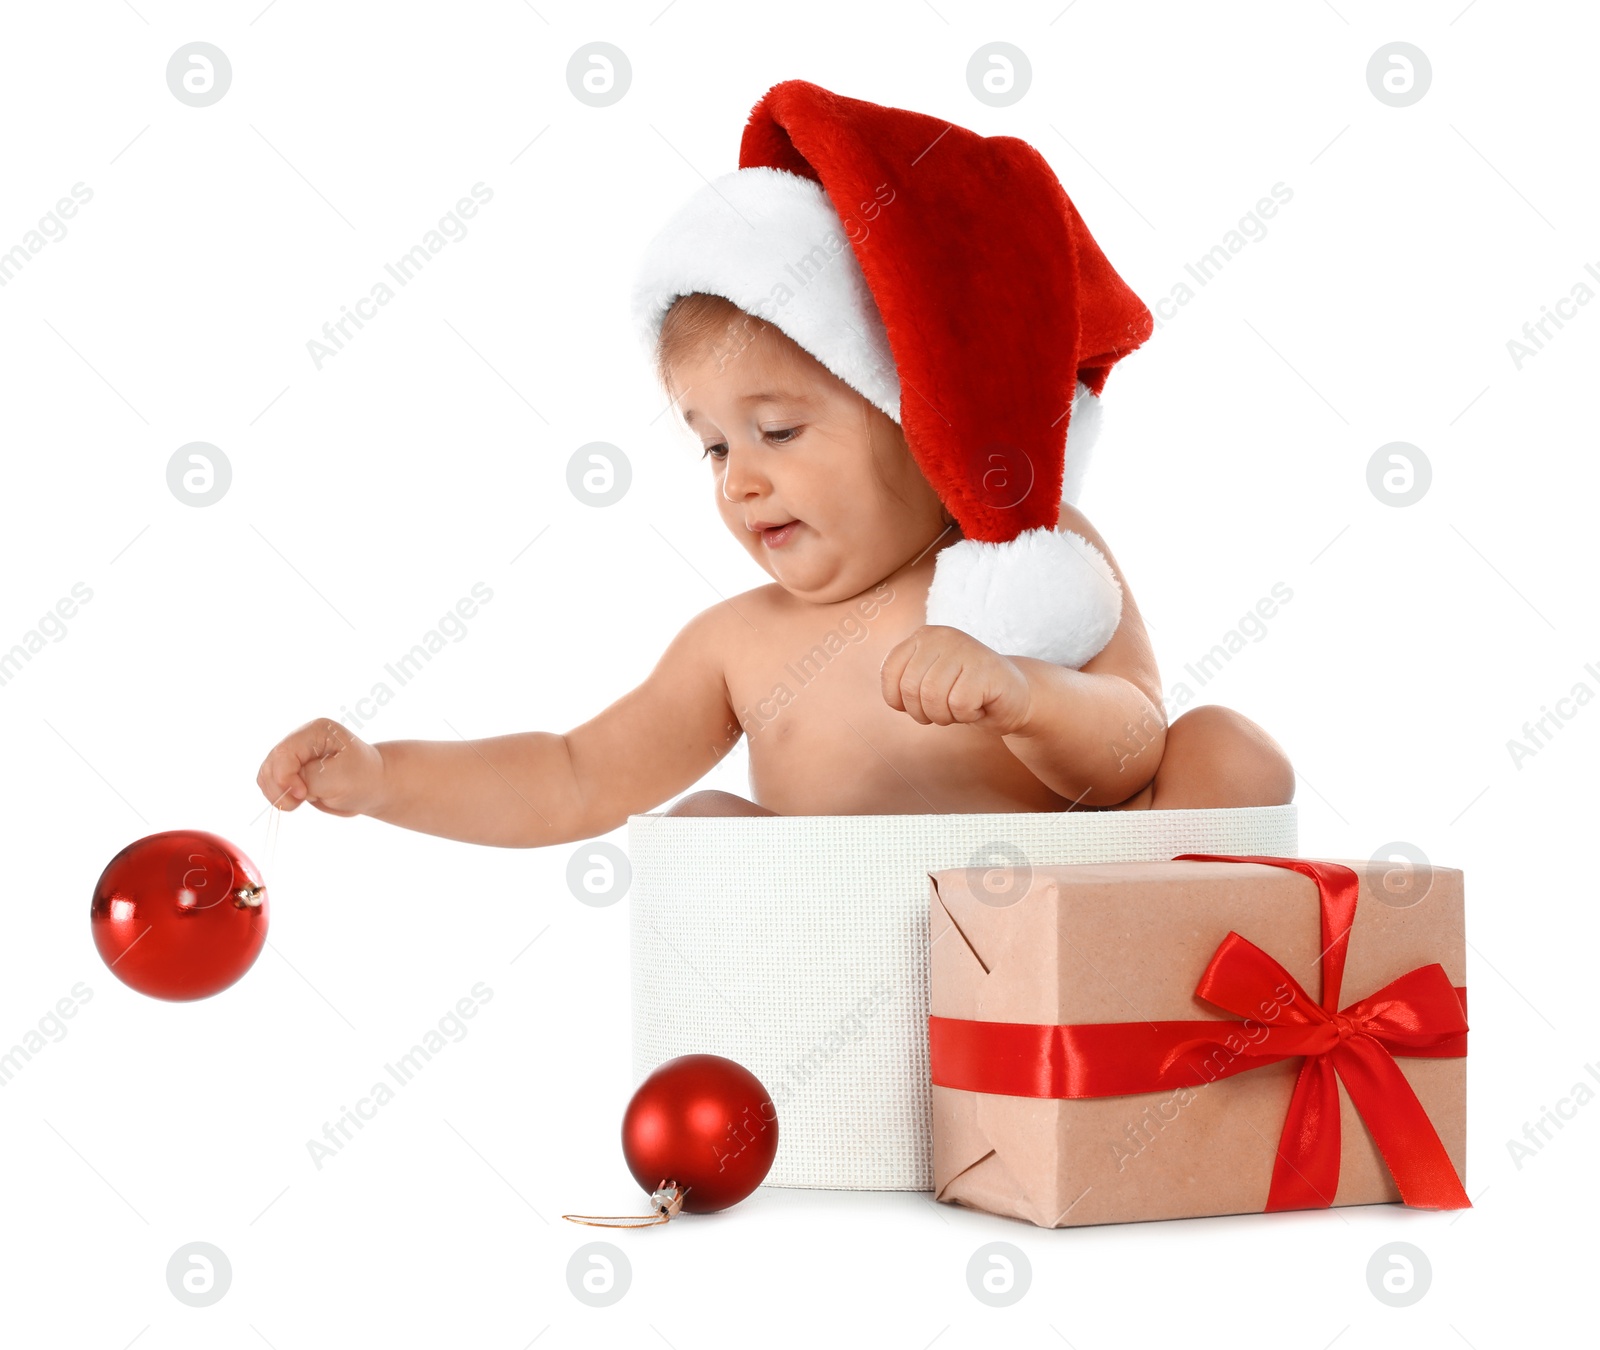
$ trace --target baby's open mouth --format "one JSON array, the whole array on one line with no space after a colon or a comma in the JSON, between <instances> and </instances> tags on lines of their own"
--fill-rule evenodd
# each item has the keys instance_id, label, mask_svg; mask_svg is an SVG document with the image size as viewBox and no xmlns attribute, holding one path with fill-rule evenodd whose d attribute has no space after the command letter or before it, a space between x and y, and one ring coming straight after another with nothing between
<instances>
[{"instance_id":1,"label":"baby's open mouth","mask_svg":"<svg viewBox=\"0 0 1600 1350\"><path fill-rule=\"evenodd\" d=\"M794 534L801 522L794 520L781 525L762 529L760 534L764 544L768 547L779 547L786 543Z\"/></svg>"}]
</instances>

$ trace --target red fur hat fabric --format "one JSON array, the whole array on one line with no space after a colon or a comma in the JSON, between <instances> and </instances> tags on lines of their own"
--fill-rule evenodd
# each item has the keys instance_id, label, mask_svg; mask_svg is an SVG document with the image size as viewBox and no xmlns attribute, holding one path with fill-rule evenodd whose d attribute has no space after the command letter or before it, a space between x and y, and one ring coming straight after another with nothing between
<instances>
[{"instance_id":1,"label":"red fur hat fabric","mask_svg":"<svg viewBox=\"0 0 1600 1350\"><path fill-rule=\"evenodd\" d=\"M781 169L820 182L840 216L886 329L902 386L900 420L914 457L969 539L1000 542L1026 529L1057 524L1068 423L1079 379L1098 397L1113 364L1151 336L1153 316L1107 261L1042 154L1019 138L985 137L935 117L842 96L803 80L775 84L754 107L743 134L738 165Z\"/></svg>"}]
</instances>

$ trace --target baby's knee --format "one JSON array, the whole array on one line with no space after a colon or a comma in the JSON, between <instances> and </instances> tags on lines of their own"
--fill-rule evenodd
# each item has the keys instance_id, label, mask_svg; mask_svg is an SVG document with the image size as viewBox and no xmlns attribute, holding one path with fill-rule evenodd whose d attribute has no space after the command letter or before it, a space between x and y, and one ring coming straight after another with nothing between
<instances>
[{"instance_id":1,"label":"baby's knee","mask_svg":"<svg viewBox=\"0 0 1600 1350\"><path fill-rule=\"evenodd\" d=\"M707 789L692 792L677 801L661 814L676 817L712 817L769 815L773 813L735 794L720 790Z\"/></svg>"},{"instance_id":2,"label":"baby's knee","mask_svg":"<svg viewBox=\"0 0 1600 1350\"><path fill-rule=\"evenodd\" d=\"M1288 804L1293 798L1295 783L1293 768L1281 746L1260 726L1235 710L1219 705L1204 705L1179 716L1168 729L1164 757L1173 757L1187 769L1186 777L1197 770L1236 806Z\"/></svg>"}]
</instances>

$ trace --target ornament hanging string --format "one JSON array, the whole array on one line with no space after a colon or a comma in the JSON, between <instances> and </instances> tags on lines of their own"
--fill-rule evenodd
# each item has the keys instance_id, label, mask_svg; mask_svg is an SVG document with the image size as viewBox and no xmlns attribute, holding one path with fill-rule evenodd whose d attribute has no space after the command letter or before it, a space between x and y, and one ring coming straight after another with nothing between
<instances>
[{"instance_id":1,"label":"ornament hanging string","mask_svg":"<svg viewBox=\"0 0 1600 1350\"><path fill-rule=\"evenodd\" d=\"M278 841L281 828L280 822L283 812L274 802L269 809L269 816L266 827L265 850L268 856L267 875L273 875Z\"/></svg>"},{"instance_id":2,"label":"ornament hanging string","mask_svg":"<svg viewBox=\"0 0 1600 1350\"><path fill-rule=\"evenodd\" d=\"M680 1212L688 1187L680 1188L674 1183L663 1180L650 1198L656 1213L649 1216L603 1216L564 1214L563 1219L593 1226L621 1228L639 1228L666 1223Z\"/></svg>"},{"instance_id":3,"label":"ornament hanging string","mask_svg":"<svg viewBox=\"0 0 1600 1350\"><path fill-rule=\"evenodd\" d=\"M275 802L268 806L269 815L264 829L263 846L260 856L267 856L267 863L263 874L263 885L259 887L247 887L235 891L235 903L244 906L257 906L261 903L259 897L266 890L266 877L275 876L275 865L278 842L280 836L282 811Z\"/></svg>"}]
</instances>

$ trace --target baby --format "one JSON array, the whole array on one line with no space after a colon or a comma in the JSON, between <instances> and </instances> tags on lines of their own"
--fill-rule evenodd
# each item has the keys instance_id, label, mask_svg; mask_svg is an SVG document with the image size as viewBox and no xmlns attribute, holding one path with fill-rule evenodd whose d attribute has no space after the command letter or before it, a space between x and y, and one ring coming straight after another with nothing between
<instances>
[{"instance_id":1,"label":"baby","mask_svg":"<svg viewBox=\"0 0 1600 1350\"><path fill-rule=\"evenodd\" d=\"M533 731L482 740L365 742L329 718L306 723L268 752L257 781L272 803L367 815L435 835L508 848L560 844L603 834L683 793L746 736L751 796L693 791L669 808L676 815L924 814L1256 806L1290 802L1295 779L1282 749L1255 723L1221 706L1198 706L1167 725L1156 663L1133 595L1103 539L1072 502L1108 371L1151 334L1151 314L1109 265L1044 159L1028 144L785 80L763 95L744 130L738 170L704 186L648 248L633 305L662 386L702 448L718 515L773 582L713 605L688 621L641 685L566 734Z\"/></svg>"},{"instance_id":2,"label":"baby","mask_svg":"<svg viewBox=\"0 0 1600 1350\"><path fill-rule=\"evenodd\" d=\"M694 792L674 803L668 814L743 815L1002 812L1274 805L1292 800L1293 772L1279 745L1251 720L1218 705L1196 707L1166 725L1156 661L1132 594L1106 543L1082 513L1063 503L1059 527L1083 535L1107 557L1124 589L1120 621L1110 641L1079 670L992 650L956 628L925 625L923 608L938 554L962 536L909 451L899 426L775 328L719 297L695 293L676 300L661 327L658 370L686 425L701 441L715 506L727 529L773 581L709 607L685 624L643 683L567 734L533 731L476 741L391 741L370 745L331 719L310 721L270 750L257 777L266 798L292 811L302 800L332 815L364 814L408 828L475 843L521 848L570 842L606 833L686 790L747 736L751 799L717 791Z\"/></svg>"}]
</instances>

